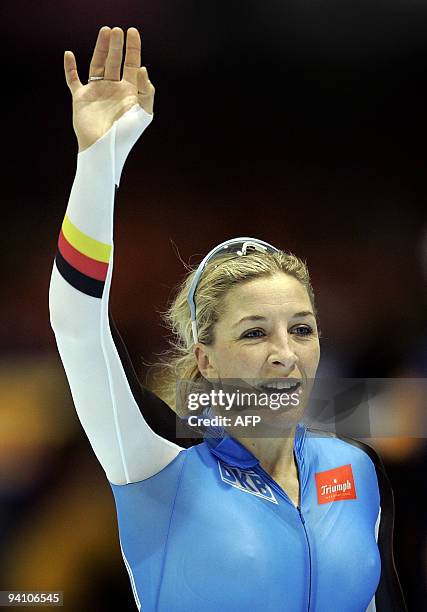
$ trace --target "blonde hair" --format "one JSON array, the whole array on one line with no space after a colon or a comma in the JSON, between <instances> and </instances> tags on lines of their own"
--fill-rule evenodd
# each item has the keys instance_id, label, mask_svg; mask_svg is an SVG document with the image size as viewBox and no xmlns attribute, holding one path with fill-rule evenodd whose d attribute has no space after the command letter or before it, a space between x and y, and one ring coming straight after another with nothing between
<instances>
[{"instance_id":1,"label":"blonde hair","mask_svg":"<svg viewBox=\"0 0 427 612\"><path fill-rule=\"evenodd\" d=\"M268 277L280 272L293 276L306 288L315 316L316 312L313 292L306 263L291 253L280 251L273 253L265 253L255 252L245 256L221 256L208 263L202 275L195 294L198 337L201 344L212 345L215 341L215 323L219 320L224 308L224 297L231 288L239 284L263 277ZM187 300L188 292L197 268L186 266L188 273L166 311L161 313L165 326L170 330L169 347L161 356L161 361L154 363L146 363L149 367L146 378L146 385L173 409L177 410L176 396L177 382L181 380L190 380L196 382L202 379L193 351L193 341L190 311Z\"/></svg>"}]
</instances>

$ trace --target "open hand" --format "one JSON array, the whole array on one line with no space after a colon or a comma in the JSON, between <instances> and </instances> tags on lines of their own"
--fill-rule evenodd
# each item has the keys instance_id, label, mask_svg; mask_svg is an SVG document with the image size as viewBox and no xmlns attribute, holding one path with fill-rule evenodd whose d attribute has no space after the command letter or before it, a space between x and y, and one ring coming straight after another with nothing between
<instances>
[{"instance_id":1,"label":"open hand","mask_svg":"<svg viewBox=\"0 0 427 612\"><path fill-rule=\"evenodd\" d=\"M141 66L141 42L138 30L132 27L127 30L125 60L121 79L121 70L124 36L123 29L116 27L112 29L104 25L99 31L89 70L89 77L103 76L103 80L93 80L84 85L80 81L74 54L70 51L65 51L64 58L65 77L73 98L73 124L79 145L79 151L86 149L105 134L117 119L137 103L148 113L153 114L154 88L149 79L147 69Z\"/></svg>"}]
</instances>

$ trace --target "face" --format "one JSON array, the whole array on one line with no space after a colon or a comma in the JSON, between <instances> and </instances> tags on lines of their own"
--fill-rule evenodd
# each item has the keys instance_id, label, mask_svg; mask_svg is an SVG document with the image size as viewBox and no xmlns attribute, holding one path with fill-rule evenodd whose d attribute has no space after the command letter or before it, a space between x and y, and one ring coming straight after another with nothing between
<instances>
[{"instance_id":1,"label":"face","mask_svg":"<svg viewBox=\"0 0 427 612\"><path fill-rule=\"evenodd\" d=\"M281 380L285 383L287 378L299 380L300 406L302 410L307 402L319 362L320 354L319 340L316 321L307 291L297 279L284 273L278 273L273 276L254 280L234 287L225 296L223 313L215 327L215 342L211 347L197 343L194 350L200 371L205 378L218 379L242 379L252 385L256 381Z\"/></svg>"}]
</instances>

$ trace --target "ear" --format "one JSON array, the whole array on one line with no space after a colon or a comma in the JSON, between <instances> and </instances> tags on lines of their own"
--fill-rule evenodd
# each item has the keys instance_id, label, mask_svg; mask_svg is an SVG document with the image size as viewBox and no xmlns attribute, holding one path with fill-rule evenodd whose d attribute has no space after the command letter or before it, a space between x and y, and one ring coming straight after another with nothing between
<instances>
[{"instance_id":1,"label":"ear","mask_svg":"<svg viewBox=\"0 0 427 612\"><path fill-rule=\"evenodd\" d=\"M193 347L193 353L195 357L198 367L199 371L204 378L208 379L213 378L217 378L217 371L214 365L214 361L212 353L210 349L207 345L197 342Z\"/></svg>"}]
</instances>

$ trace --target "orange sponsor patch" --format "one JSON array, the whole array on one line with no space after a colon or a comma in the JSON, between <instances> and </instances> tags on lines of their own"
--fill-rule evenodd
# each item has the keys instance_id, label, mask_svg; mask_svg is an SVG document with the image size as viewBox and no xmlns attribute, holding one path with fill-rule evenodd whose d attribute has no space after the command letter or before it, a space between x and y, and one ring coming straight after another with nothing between
<instances>
[{"instance_id":1,"label":"orange sponsor patch","mask_svg":"<svg viewBox=\"0 0 427 612\"><path fill-rule=\"evenodd\" d=\"M315 474L318 502L319 504L328 503L335 501L357 499L351 463L343 466Z\"/></svg>"}]
</instances>

